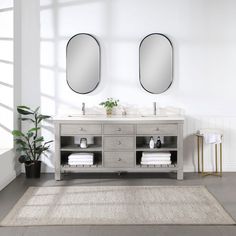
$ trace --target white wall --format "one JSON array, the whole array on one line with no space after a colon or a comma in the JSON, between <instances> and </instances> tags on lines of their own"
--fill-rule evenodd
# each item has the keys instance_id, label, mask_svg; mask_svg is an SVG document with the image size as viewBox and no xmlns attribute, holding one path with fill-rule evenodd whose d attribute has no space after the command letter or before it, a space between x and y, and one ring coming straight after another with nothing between
<instances>
[{"instance_id":1,"label":"white wall","mask_svg":"<svg viewBox=\"0 0 236 236\"><path fill-rule=\"evenodd\" d=\"M51 115L60 114L79 113L81 109L81 103L85 102L87 107L97 106L99 102L108 97L120 98L121 104L133 107L147 107L151 109L153 101L157 101L162 106L175 106L185 109L186 116L184 150L185 170L194 170L196 157L194 138L190 135L201 127L217 127L223 129L225 134L223 154L224 162L224 170L236 171L236 162L234 158L236 137L236 109L234 109L236 99L235 86L236 69L235 65L236 59L236 1L232 0L147 0L48 0L34 1L26 0L21 2L24 10L22 17L23 26L22 45L22 103L34 106L41 105L43 112ZM65 47L68 40L71 36L81 32L92 33L101 44L102 54L102 71L101 82L97 90L87 95L80 95L75 93L67 86L65 73L66 65ZM153 32L159 32L168 36L173 43L174 51L174 83L168 91L160 95L153 95L146 92L141 88L138 78L138 49L141 39L146 35ZM43 134L50 138L53 132L51 124L47 124ZM206 165L209 170L213 167L209 156L213 155L211 148L207 148L209 159ZM51 170L53 161L50 157L44 159L48 166L45 170Z\"/></svg>"},{"instance_id":2,"label":"white wall","mask_svg":"<svg viewBox=\"0 0 236 236\"><path fill-rule=\"evenodd\" d=\"M13 137L11 133L12 129L18 127L18 121L16 116L14 116L14 105L20 102L20 95L21 89L19 89L20 85L20 71L21 65L19 65L20 45L18 44L19 40L20 26L20 20L21 18L19 0L16 4L16 10L14 7L13 0L1 0L0 3L0 141L0 190L10 183L20 172L19 164L17 163L13 149ZM18 27L14 29L14 23L17 21Z\"/></svg>"}]
</instances>

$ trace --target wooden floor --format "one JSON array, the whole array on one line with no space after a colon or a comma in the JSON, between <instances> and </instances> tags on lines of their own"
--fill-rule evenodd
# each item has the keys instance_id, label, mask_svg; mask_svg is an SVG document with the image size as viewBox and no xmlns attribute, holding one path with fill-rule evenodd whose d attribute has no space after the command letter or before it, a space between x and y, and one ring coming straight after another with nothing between
<instances>
[{"instance_id":1,"label":"wooden floor","mask_svg":"<svg viewBox=\"0 0 236 236\"><path fill-rule=\"evenodd\" d=\"M119 176L115 174L90 174L66 175L63 181L55 182L52 174L43 174L39 180L26 180L23 174L16 178L13 182L0 192L0 220L7 214L17 201L23 194L29 186L50 186L63 185L70 186L74 185L78 186L119 185L135 186L140 185L144 186L161 185L172 185L176 186L195 185L205 185L209 190L232 216L236 221L236 173L225 173L222 178L213 176L201 177L200 175L193 173L186 173L184 181L176 181L176 174L123 174ZM197 235L206 236L236 236L236 226L177 226L173 225L169 226L136 226L132 225L130 226L67 226L23 227L0 227L0 236L32 236L36 235L45 236L61 236L63 235L68 236L72 235L81 236L88 236L92 235L101 236L122 236L147 236L152 235L159 236L167 236L171 235L176 236L193 236Z\"/></svg>"}]
</instances>

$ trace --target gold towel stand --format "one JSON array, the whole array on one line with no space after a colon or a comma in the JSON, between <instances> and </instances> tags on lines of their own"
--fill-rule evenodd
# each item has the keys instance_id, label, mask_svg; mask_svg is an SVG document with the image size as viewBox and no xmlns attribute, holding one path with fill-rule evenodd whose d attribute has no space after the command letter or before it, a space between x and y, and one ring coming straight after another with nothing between
<instances>
[{"instance_id":1,"label":"gold towel stand","mask_svg":"<svg viewBox=\"0 0 236 236\"><path fill-rule=\"evenodd\" d=\"M196 133L197 138L197 142L198 156L198 173L201 173L203 177L204 176L211 175L218 176L222 177L222 141L219 145L220 145L220 170L218 173L218 154L217 149L218 151L218 144L215 144L215 165L216 169L215 172L205 172L204 169L204 146L203 141L204 143L204 139L203 135L197 134ZM200 142L201 144L201 158L202 170L200 170ZM223 136L224 135L220 136L223 137Z\"/></svg>"}]
</instances>

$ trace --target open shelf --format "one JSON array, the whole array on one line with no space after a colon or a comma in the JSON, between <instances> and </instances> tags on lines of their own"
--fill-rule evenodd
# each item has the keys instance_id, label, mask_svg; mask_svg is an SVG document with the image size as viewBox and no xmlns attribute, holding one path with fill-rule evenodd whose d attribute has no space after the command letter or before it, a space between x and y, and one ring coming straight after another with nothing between
<instances>
[{"instance_id":1,"label":"open shelf","mask_svg":"<svg viewBox=\"0 0 236 236\"><path fill-rule=\"evenodd\" d=\"M94 164L92 165L69 165L68 162L68 156L74 152L72 151L65 151L61 152L61 165L63 170L68 169L68 170L72 170L72 168L101 168L103 166L102 157L102 151L94 151Z\"/></svg>"},{"instance_id":2,"label":"open shelf","mask_svg":"<svg viewBox=\"0 0 236 236\"><path fill-rule=\"evenodd\" d=\"M62 146L60 150L62 151L66 151L81 152L89 152L98 151L102 151L102 147L101 146L96 144L91 144L87 146L89 147L85 148L80 148L80 146L76 144L72 144L68 145Z\"/></svg>"},{"instance_id":3,"label":"open shelf","mask_svg":"<svg viewBox=\"0 0 236 236\"><path fill-rule=\"evenodd\" d=\"M171 155L171 164L167 164L155 165L152 164L148 165L144 164L146 165L141 164L142 155L143 151L136 151L136 167L143 168L176 168L177 166L177 151L173 151L167 150L170 151Z\"/></svg>"},{"instance_id":4,"label":"open shelf","mask_svg":"<svg viewBox=\"0 0 236 236\"><path fill-rule=\"evenodd\" d=\"M136 168L161 168L172 169L176 169L177 168L177 164L162 165L145 165L140 164L136 165Z\"/></svg>"},{"instance_id":5,"label":"open shelf","mask_svg":"<svg viewBox=\"0 0 236 236\"><path fill-rule=\"evenodd\" d=\"M136 151L177 151L177 136L156 136L156 135L154 136L137 136L136 139ZM162 144L161 148L157 148L151 149L149 147L149 142L151 137L153 137L155 143L156 143L157 137L160 137Z\"/></svg>"},{"instance_id":6,"label":"open shelf","mask_svg":"<svg viewBox=\"0 0 236 236\"><path fill-rule=\"evenodd\" d=\"M173 151L177 151L177 148L173 147L165 147L150 149L148 145L144 146L136 148L136 151L140 151L151 152L162 152Z\"/></svg>"},{"instance_id":7,"label":"open shelf","mask_svg":"<svg viewBox=\"0 0 236 236\"><path fill-rule=\"evenodd\" d=\"M65 170L70 170L74 168L102 168L102 163L100 162L101 163L97 163L93 165L76 165L62 164L62 168Z\"/></svg>"}]
</instances>

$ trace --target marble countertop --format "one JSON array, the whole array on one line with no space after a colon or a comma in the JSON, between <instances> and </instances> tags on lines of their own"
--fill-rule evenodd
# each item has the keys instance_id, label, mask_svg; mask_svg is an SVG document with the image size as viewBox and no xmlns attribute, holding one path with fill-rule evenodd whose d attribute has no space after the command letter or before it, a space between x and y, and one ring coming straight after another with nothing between
<instances>
[{"instance_id":1,"label":"marble countertop","mask_svg":"<svg viewBox=\"0 0 236 236\"><path fill-rule=\"evenodd\" d=\"M115 115L109 116L98 114L90 114L86 115L74 114L70 114L72 115L57 116L53 117L53 120L56 122L69 121L122 121L120 122L125 121L184 121L184 116L180 115L173 114L169 115L124 115L126 116L119 115Z\"/></svg>"}]
</instances>

